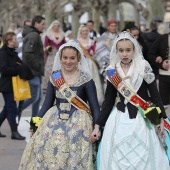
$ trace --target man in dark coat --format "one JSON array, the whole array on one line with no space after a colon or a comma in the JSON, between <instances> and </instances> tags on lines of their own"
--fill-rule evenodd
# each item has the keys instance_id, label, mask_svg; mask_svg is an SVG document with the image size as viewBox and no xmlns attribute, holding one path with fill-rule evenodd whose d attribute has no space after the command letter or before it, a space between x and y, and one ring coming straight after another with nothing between
<instances>
[{"instance_id":1,"label":"man in dark coat","mask_svg":"<svg viewBox=\"0 0 170 170\"><path fill-rule=\"evenodd\" d=\"M32 104L32 117L37 115L38 114L40 102L42 97L41 78L44 74L44 59L43 46L40 34L42 33L45 27L45 18L41 16L35 16L32 20L32 26L25 26L22 34L24 38L23 42L22 53L22 59L29 67L34 76L34 78L30 80L29 81L31 92L31 98L19 103L18 114L20 116L21 116L21 112L30 105Z\"/></svg>"},{"instance_id":2,"label":"man in dark coat","mask_svg":"<svg viewBox=\"0 0 170 170\"><path fill-rule=\"evenodd\" d=\"M150 25L150 31L142 34L142 36L143 36L148 48L149 49L152 45L153 43L160 35L157 30L157 26L155 22L151 22Z\"/></svg>"},{"instance_id":3,"label":"man in dark coat","mask_svg":"<svg viewBox=\"0 0 170 170\"><path fill-rule=\"evenodd\" d=\"M164 34L159 36L153 44L150 49L148 54L148 58L155 66L159 68L159 90L167 116L170 117L170 112L169 114L168 108L170 105L170 34L168 33L169 34Z\"/></svg>"},{"instance_id":4,"label":"man in dark coat","mask_svg":"<svg viewBox=\"0 0 170 170\"><path fill-rule=\"evenodd\" d=\"M145 41L149 51L149 49L150 49L152 45L155 41L160 35L157 30L157 26L156 21L155 23L154 21L150 23L150 32L143 33L142 35ZM159 70L158 67L156 67L152 62L150 63L154 73L158 79Z\"/></svg>"}]
</instances>

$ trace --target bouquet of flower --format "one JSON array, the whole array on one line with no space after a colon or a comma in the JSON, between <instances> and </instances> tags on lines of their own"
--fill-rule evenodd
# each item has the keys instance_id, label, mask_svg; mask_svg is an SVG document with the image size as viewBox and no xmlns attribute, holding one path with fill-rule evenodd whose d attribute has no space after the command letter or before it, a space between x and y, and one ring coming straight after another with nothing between
<instances>
[{"instance_id":1,"label":"bouquet of flower","mask_svg":"<svg viewBox=\"0 0 170 170\"><path fill-rule=\"evenodd\" d=\"M32 117L30 123L30 130L31 130L35 133L38 127L41 122L42 118L40 117Z\"/></svg>"},{"instance_id":2,"label":"bouquet of flower","mask_svg":"<svg viewBox=\"0 0 170 170\"><path fill-rule=\"evenodd\" d=\"M52 52L52 48L49 44L46 48L47 53L48 52Z\"/></svg>"}]
</instances>

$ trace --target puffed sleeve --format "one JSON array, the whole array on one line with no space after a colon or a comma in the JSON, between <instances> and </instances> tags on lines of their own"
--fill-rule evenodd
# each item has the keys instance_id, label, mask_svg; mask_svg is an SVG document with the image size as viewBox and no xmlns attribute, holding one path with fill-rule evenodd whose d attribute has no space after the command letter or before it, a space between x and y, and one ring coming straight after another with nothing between
<instances>
[{"instance_id":1,"label":"puffed sleeve","mask_svg":"<svg viewBox=\"0 0 170 170\"><path fill-rule=\"evenodd\" d=\"M55 99L55 91L54 87L50 81L49 80L48 84L46 96L43 104L38 114L39 117L43 117L48 110L53 106Z\"/></svg>"},{"instance_id":2,"label":"puffed sleeve","mask_svg":"<svg viewBox=\"0 0 170 170\"><path fill-rule=\"evenodd\" d=\"M101 113L99 116L98 120L97 120L96 124L100 125L101 127L105 126L105 124L112 110L115 103L115 100L117 96L117 91L112 84L108 81L107 82L107 86L105 95L105 99L102 106Z\"/></svg>"},{"instance_id":3,"label":"puffed sleeve","mask_svg":"<svg viewBox=\"0 0 170 170\"><path fill-rule=\"evenodd\" d=\"M93 80L90 80L90 81L86 83L85 87L88 103L89 101L89 105L92 112L92 116L94 120L94 123L96 123L96 121L98 118L100 111L99 102L98 104L97 95L95 84Z\"/></svg>"},{"instance_id":4,"label":"puffed sleeve","mask_svg":"<svg viewBox=\"0 0 170 170\"><path fill-rule=\"evenodd\" d=\"M156 85L156 81L151 82L153 83L148 84L148 88L151 98L152 104L153 102L156 106L160 107L161 111L160 118L166 118L166 116L165 109L164 109L162 101Z\"/></svg>"}]
</instances>

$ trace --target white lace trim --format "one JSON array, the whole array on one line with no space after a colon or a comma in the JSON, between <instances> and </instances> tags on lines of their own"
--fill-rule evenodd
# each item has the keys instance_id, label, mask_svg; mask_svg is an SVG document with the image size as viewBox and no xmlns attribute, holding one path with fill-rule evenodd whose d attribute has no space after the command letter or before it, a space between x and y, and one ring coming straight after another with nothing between
<instances>
[{"instance_id":1,"label":"white lace trim","mask_svg":"<svg viewBox=\"0 0 170 170\"><path fill-rule=\"evenodd\" d=\"M80 71L80 76L76 82L72 85L69 87L76 87L81 86L81 85L86 83L90 81L92 79L91 76L90 77L87 73L81 72ZM61 98L63 98L63 96L57 89L56 91L56 97ZM56 85L54 84L52 79L50 75L50 81L53 85L54 86ZM77 92L76 90L75 93Z\"/></svg>"}]
</instances>

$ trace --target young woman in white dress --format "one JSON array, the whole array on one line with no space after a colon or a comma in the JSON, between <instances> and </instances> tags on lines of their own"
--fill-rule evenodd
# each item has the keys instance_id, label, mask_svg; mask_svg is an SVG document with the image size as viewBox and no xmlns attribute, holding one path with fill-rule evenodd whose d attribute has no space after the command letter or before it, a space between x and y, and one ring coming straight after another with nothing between
<instances>
[{"instance_id":1,"label":"young woman in white dress","mask_svg":"<svg viewBox=\"0 0 170 170\"><path fill-rule=\"evenodd\" d=\"M129 101L127 96L132 93L146 101L150 101L149 100L161 109L161 112L157 119L160 126L159 135L165 138L164 129L164 122L163 120L166 116L159 93L158 92L155 81L155 77L149 64L143 57L140 47L133 35L125 31L118 35L112 48L110 55L110 64L107 69L108 77L105 99L102 108L101 113L95 125L95 128L90 138L92 143L99 139L100 133L99 127L103 127L105 126L98 155L99 156L98 169L103 170L169 170L170 168L168 160L163 147L156 133L155 127L148 119L148 122L143 118L139 109L133 102L131 97ZM125 87L123 91L119 91L121 82L117 88L111 83L112 81L109 76L110 71L116 71L127 88L131 89L129 92ZM114 106L117 94L118 92L120 100L119 100L115 107Z\"/></svg>"}]
</instances>

